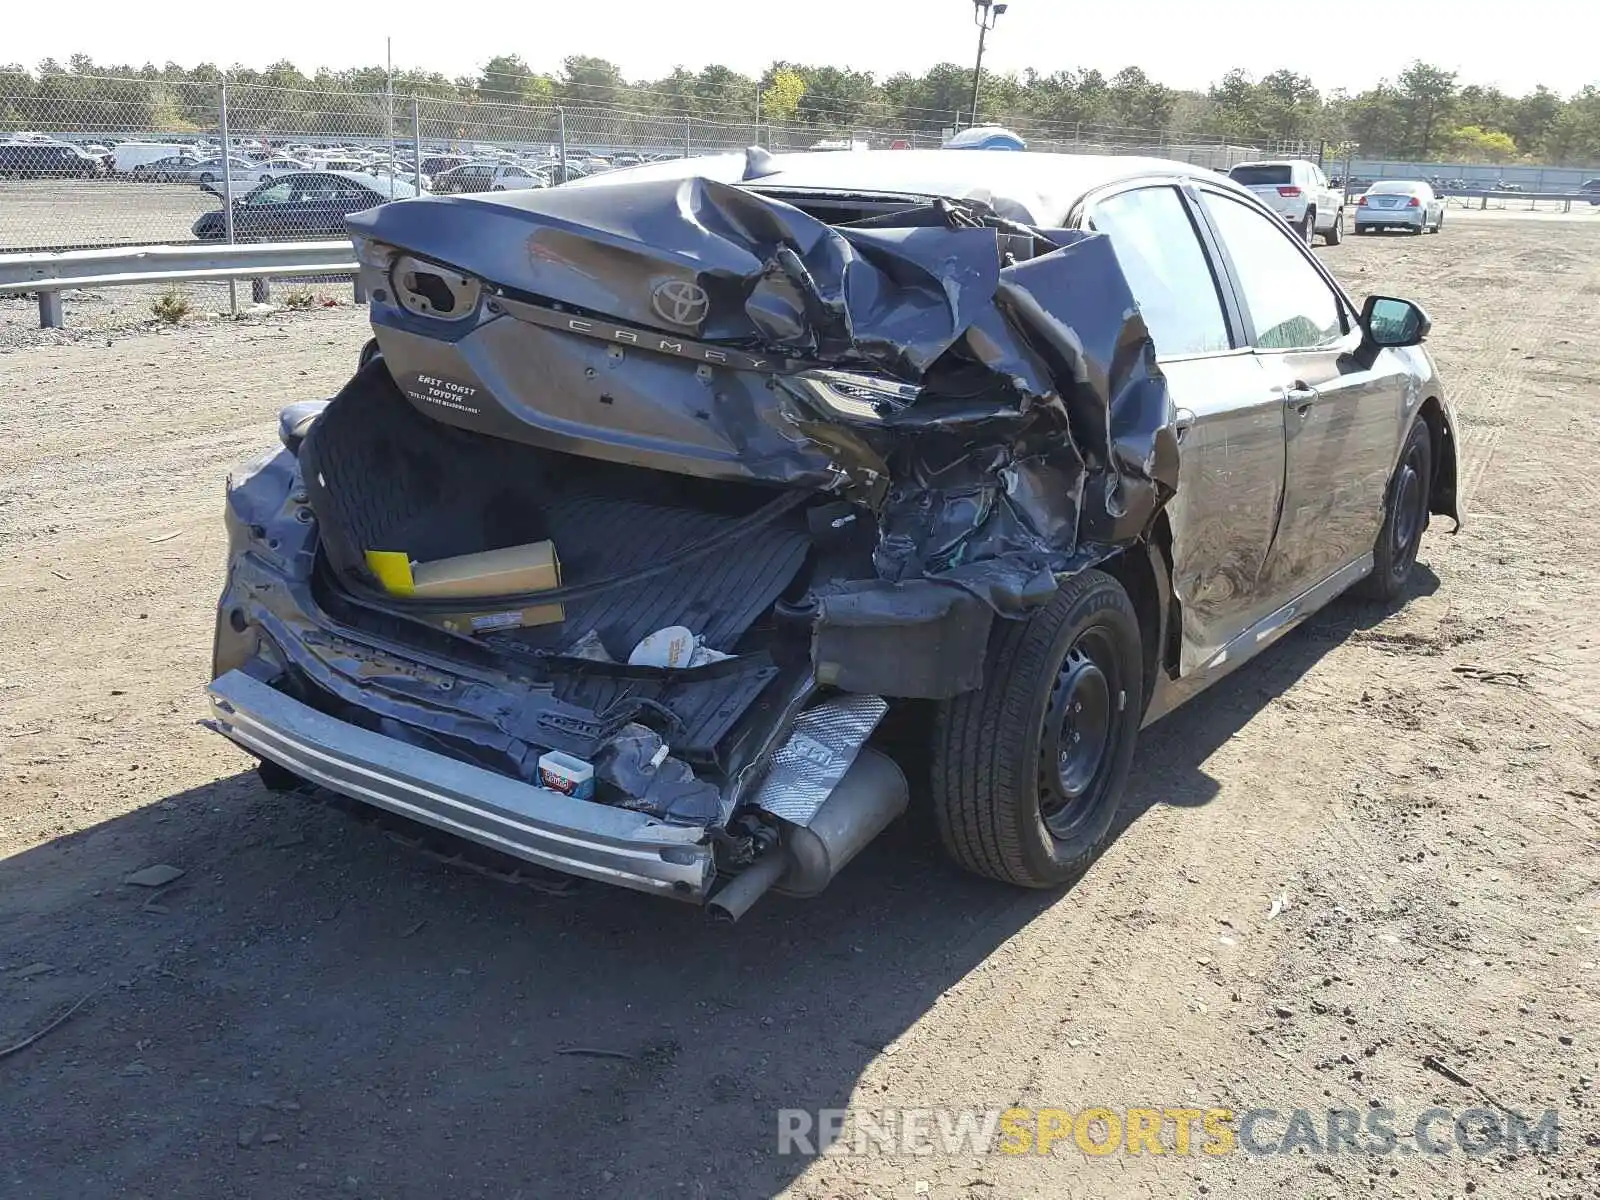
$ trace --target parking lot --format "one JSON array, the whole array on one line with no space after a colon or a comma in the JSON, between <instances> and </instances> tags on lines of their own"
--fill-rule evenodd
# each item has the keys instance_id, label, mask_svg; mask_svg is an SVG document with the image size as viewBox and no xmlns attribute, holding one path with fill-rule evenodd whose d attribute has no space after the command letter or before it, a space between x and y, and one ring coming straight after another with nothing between
<instances>
[{"instance_id":1,"label":"parking lot","mask_svg":"<svg viewBox=\"0 0 1600 1200\"><path fill-rule=\"evenodd\" d=\"M1461 416L1464 530L1437 522L1423 543L1421 582L1397 612L1343 601L1142 738L1121 834L1087 877L1063 895L1024 894L957 873L914 813L864 854L818 901L765 900L735 927L710 926L697 910L594 885L554 895L454 866L343 810L263 791L244 756L198 724L225 546L219 511L226 470L272 443L279 406L332 392L354 367L365 316L353 306L152 329L137 310L86 331L28 331L24 302L0 311L0 880L0 1051L79 1003L72 1017L0 1063L0 1195L20 1198L139 1197L891 1196L1578 1197L1600 1191L1600 618L1599 614L1600 219L1461 217L1454 208L1441 236L1353 238L1319 253L1354 292L1413 296L1433 315L1432 349ZM1088 1156L1067 1139L1052 1154L778 1156L778 1109L1091 1106L1559 1111L1556 1152L1345 1155ZM124 190L184 229L195 188ZM156 863L184 872L157 892L122 880Z\"/></svg>"},{"instance_id":2,"label":"parking lot","mask_svg":"<svg viewBox=\"0 0 1600 1200\"><path fill-rule=\"evenodd\" d=\"M145 244L194 241L191 227L198 216L221 208L221 198L195 184L161 184L119 179L93 181L75 180L0 180L0 252L124 244ZM1449 200L1449 213L1472 218L1504 216L1584 219L1600 216L1600 209L1578 203L1565 213L1561 202L1499 198L1484 201ZM244 195L254 185L236 181L236 194Z\"/></svg>"}]
</instances>

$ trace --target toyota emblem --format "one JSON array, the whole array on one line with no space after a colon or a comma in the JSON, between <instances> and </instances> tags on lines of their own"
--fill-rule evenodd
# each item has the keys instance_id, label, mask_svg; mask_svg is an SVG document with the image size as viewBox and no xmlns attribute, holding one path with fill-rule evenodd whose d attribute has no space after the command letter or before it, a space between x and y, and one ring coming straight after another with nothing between
<instances>
[{"instance_id":1,"label":"toyota emblem","mask_svg":"<svg viewBox=\"0 0 1600 1200\"><path fill-rule=\"evenodd\" d=\"M710 302L706 291L693 281L672 279L658 284L652 291L652 308L659 317L669 323L685 327L697 327L707 314Z\"/></svg>"}]
</instances>

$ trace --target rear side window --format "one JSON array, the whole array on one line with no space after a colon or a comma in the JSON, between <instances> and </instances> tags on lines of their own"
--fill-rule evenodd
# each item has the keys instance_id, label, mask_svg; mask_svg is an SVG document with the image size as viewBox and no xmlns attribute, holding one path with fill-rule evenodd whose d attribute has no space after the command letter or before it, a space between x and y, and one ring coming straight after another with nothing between
<instances>
[{"instance_id":1,"label":"rear side window","mask_svg":"<svg viewBox=\"0 0 1600 1200\"><path fill-rule=\"evenodd\" d=\"M1212 353L1232 348L1216 283L1196 232L1178 191L1168 185L1121 192L1095 204L1091 218L1093 228L1109 237L1160 356L1166 357Z\"/></svg>"},{"instance_id":2,"label":"rear side window","mask_svg":"<svg viewBox=\"0 0 1600 1200\"><path fill-rule=\"evenodd\" d=\"M1245 187L1268 185L1286 185L1292 183L1292 167L1286 163L1279 165L1243 165L1232 168L1228 176Z\"/></svg>"}]
</instances>

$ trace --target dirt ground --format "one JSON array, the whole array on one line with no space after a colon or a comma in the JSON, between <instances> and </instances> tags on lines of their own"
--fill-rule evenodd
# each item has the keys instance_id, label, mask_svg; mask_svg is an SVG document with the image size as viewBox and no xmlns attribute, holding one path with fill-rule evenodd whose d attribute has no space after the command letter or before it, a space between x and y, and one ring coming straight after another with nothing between
<instances>
[{"instance_id":1,"label":"dirt ground","mask_svg":"<svg viewBox=\"0 0 1600 1200\"><path fill-rule=\"evenodd\" d=\"M35 342L0 357L0 1052L89 997L69 1020L0 1062L0 1194L8 1197L723 1197L1456 1196L1525 1198L1600 1196L1600 547L1595 534L1600 404L1600 224L1453 220L1438 238L1363 238L1320 252L1354 290L1415 296L1432 311L1434 351L1462 418L1465 529L1434 524L1414 594L1395 612L1341 602L1142 739L1122 833L1085 879L1063 895L1019 894L948 867L917 821L901 822L815 902L764 901L737 927L711 926L695 909L591 885L561 897L501 883L426 857L376 826L311 799L266 794L241 753L198 725L224 544L219 516L226 469L271 442L279 405L332 391L351 369L365 332L359 309ZM1361 1155L1085 1155L1068 1137L1049 1155L873 1153L823 1158L777 1154L778 1110L1012 1107L1393 1109L1402 1128L1430 1107L1560 1113L1555 1152ZM159 890L123 882L154 863L185 872Z\"/></svg>"}]
</instances>

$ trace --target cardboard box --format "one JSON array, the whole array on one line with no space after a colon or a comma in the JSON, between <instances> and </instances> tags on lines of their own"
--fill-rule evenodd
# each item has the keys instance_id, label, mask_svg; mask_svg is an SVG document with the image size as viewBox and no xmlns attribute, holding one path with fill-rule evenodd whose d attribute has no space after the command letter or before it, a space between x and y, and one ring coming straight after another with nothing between
<instances>
[{"instance_id":1,"label":"cardboard box","mask_svg":"<svg viewBox=\"0 0 1600 1200\"><path fill-rule=\"evenodd\" d=\"M496 595L551 590L561 586L559 562L552 541L543 541L433 561L406 564L407 570L394 561L398 556L381 552L368 552L368 559L390 592L433 600L458 598L468 601ZM511 609L483 609L464 602L461 612L430 616L427 620L453 632L472 633L561 622L565 612L559 603Z\"/></svg>"}]
</instances>

